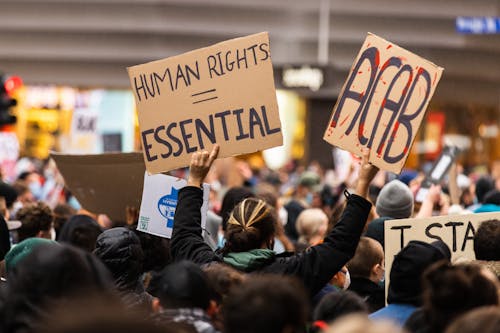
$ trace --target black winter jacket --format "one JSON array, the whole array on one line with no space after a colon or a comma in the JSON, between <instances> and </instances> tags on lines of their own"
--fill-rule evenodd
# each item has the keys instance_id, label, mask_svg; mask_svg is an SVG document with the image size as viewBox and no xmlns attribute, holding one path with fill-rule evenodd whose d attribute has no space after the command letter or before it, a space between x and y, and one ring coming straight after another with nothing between
<instances>
[{"instance_id":1,"label":"black winter jacket","mask_svg":"<svg viewBox=\"0 0 500 333\"><path fill-rule=\"evenodd\" d=\"M352 194L348 198L346 207L340 219L333 229L325 238L323 243L312 247L301 253L285 256L278 255L269 263L258 270L259 272L292 275L300 279L309 290L310 296L315 294L353 257L372 204L360 196ZM202 189L195 187L189 186L180 190L174 220L174 227L171 242L171 253L174 260L190 260L200 264L205 264L214 261L223 261L222 256L214 252L204 241L202 235L200 210L203 202Z\"/></svg>"}]
</instances>

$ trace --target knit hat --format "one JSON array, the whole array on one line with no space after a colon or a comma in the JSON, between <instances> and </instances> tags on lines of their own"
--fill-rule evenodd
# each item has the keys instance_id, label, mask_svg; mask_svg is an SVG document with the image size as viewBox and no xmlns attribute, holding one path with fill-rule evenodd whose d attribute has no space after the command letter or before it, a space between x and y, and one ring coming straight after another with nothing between
<instances>
[{"instance_id":1,"label":"knit hat","mask_svg":"<svg viewBox=\"0 0 500 333\"><path fill-rule=\"evenodd\" d=\"M447 245L441 241L436 241L430 244L422 241L411 241L395 256L390 273L390 282L388 292L387 303L395 303L412 304L416 306L420 306L422 301L422 290L420 281L423 273L429 266L438 261L443 260L449 261L451 257L451 253Z\"/></svg>"},{"instance_id":2,"label":"knit hat","mask_svg":"<svg viewBox=\"0 0 500 333\"><path fill-rule=\"evenodd\" d=\"M306 187L311 189L312 191L317 192L321 191L322 187L321 184L321 180L319 176L319 175L312 171L304 171L300 176L298 181L298 185Z\"/></svg>"},{"instance_id":3,"label":"knit hat","mask_svg":"<svg viewBox=\"0 0 500 333\"><path fill-rule=\"evenodd\" d=\"M57 242L43 238L33 237L24 240L13 247L5 256L5 263L7 272L17 265L20 261L34 251L38 246L46 244L58 244Z\"/></svg>"},{"instance_id":4,"label":"knit hat","mask_svg":"<svg viewBox=\"0 0 500 333\"><path fill-rule=\"evenodd\" d=\"M380 192L376 202L376 210L380 217L391 217L397 219L409 218L413 212L413 206L414 200L412 192L407 185L398 180L393 180L385 185Z\"/></svg>"}]
</instances>

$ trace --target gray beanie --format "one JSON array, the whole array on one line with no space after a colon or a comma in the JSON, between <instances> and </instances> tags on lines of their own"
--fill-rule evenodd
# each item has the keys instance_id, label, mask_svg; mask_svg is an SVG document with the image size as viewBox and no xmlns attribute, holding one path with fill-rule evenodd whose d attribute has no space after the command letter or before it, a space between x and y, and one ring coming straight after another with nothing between
<instances>
[{"instance_id":1,"label":"gray beanie","mask_svg":"<svg viewBox=\"0 0 500 333\"><path fill-rule=\"evenodd\" d=\"M399 180L393 180L385 185L379 193L376 203L376 210L380 217L391 217L397 219L409 218L413 212L413 201L414 203L413 195L408 186Z\"/></svg>"}]
</instances>

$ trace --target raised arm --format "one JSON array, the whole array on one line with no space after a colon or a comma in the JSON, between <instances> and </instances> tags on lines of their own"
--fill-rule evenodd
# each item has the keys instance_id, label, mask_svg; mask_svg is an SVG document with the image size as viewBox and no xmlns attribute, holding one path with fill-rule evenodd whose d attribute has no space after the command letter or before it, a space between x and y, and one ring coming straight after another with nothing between
<instances>
[{"instance_id":1,"label":"raised arm","mask_svg":"<svg viewBox=\"0 0 500 333\"><path fill-rule=\"evenodd\" d=\"M336 273L351 259L354 254L369 213L372 204L362 196L368 192L368 186L379 169L368 162L369 152L367 149L363 154L362 166L360 171L357 189L357 194L346 194L348 197L347 204L339 221L325 239L323 243L310 248L303 253L290 257L281 259L276 265L274 269L286 274L295 275L300 278L307 287L312 295L318 292L332 277ZM268 269L273 270L273 266Z\"/></svg>"},{"instance_id":2,"label":"raised arm","mask_svg":"<svg viewBox=\"0 0 500 333\"><path fill-rule=\"evenodd\" d=\"M217 158L219 150L219 146L215 145L210 153L206 151L196 152L192 155L190 165L190 170L186 187L180 190L174 220L174 226L172 235L170 248L172 257L175 261L184 260L189 260L199 263L207 263L218 259L210 247L204 241L202 236L201 219L201 207L203 203L203 193L202 184L215 159Z\"/></svg>"}]
</instances>

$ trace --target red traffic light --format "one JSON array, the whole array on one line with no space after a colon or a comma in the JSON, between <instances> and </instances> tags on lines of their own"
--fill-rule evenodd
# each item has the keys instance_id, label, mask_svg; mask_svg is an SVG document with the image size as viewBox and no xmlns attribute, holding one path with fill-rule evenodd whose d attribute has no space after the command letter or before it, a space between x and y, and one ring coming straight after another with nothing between
<instances>
[{"instance_id":1,"label":"red traffic light","mask_svg":"<svg viewBox=\"0 0 500 333\"><path fill-rule=\"evenodd\" d=\"M18 89L23 85L22 79L20 77L16 76L11 76L4 80L4 88L7 94L11 95Z\"/></svg>"}]
</instances>

